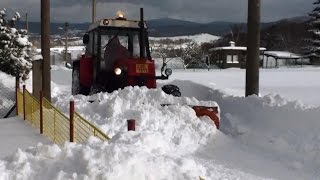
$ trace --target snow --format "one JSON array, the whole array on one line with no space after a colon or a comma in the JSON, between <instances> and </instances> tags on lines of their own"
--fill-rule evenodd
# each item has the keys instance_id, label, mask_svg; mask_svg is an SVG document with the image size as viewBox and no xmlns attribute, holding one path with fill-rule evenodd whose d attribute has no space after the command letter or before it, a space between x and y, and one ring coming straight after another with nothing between
<instances>
[{"instance_id":1,"label":"snow","mask_svg":"<svg viewBox=\"0 0 320 180\"><path fill-rule=\"evenodd\" d=\"M67 113L69 100L74 99L77 111L113 138L107 142L101 142L93 137L85 144L67 143L63 146L38 144L25 150L19 150L0 161L0 179L41 179L45 177L49 179L197 179L201 176L205 179L263 179L267 178L278 179L318 179L320 175L320 137L318 132L319 126L320 104L318 93L320 89L320 84L318 80L320 68L309 67L297 68L263 69L260 74L261 82L261 96L244 97L245 70L239 69L174 71L170 80L159 82L159 87L163 84L170 82L180 87L183 97L179 98L164 94L160 88L150 90L146 88L130 87L111 93L101 93L87 97L79 95L75 96L70 95L71 70L61 67L52 66L52 75L53 101L58 108ZM216 101L221 109L221 129L217 130L212 121L205 117L198 118L188 105L195 104L215 105ZM126 132L126 119L136 119L136 132ZM160 104L173 104L169 106L160 106ZM93 104L87 101L94 98Z\"/></svg>"},{"instance_id":2,"label":"snow","mask_svg":"<svg viewBox=\"0 0 320 180\"><path fill-rule=\"evenodd\" d=\"M34 55L32 58L33 61L40 60L44 59L43 58L42 55Z\"/></svg>"},{"instance_id":3,"label":"snow","mask_svg":"<svg viewBox=\"0 0 320 180\"><path fill-rule=\"evenodd\" d=\"M201 33L203 34L199 34L187 36L183 36L167 37L151 37L148 39L157 41L167 39L174 40L174 41L182 39L188 39L193 41L199 44L212 42L213 41L220 39L220 37L205 33Z\"/></svg>"},{"instance_id":4,"label":"snow","mask_svg":"<svg viewBox=\"0 0 320 180\"><path fill-rule=\"evenodd\" d=\"M233 50L246 51L247 49L247 47L237 46L228 46L224 47L221 47L211 48L210 51L223 50ZM265 51L266 49L267 48L260 47L260 49L259 47L260 51Z\"/></svg>"},{"instance_id":5,"label":"snow","mask_svg":"<svg viewBox=\"0 0 320 180\"><path fill-rule=\"evenodd\" d=\"M268 55L281 58L301 58L301 56L297 55L297 54L285 51L265 51L264 54L267 55Z\"/></svg>"},{"instance_id":6,"label":"snow","mask_svg":"<svg viewBox=\"0 0 320 180\"><path fill-rule=\"evenodd\" d=\"M36 146L38 143L51 144L45 137L41 135L34 129L20 118L16 117L11 117L13 118L1 119L0 120L0 141L1 143L0 158L4 158L9 155L10 155L14 152L19 148L23 150L24 150L31 146ZM1 176L1 175L0 176L0 179L4 179ZM1 171L0 173L1 174L3 173ZM1 170L1 166L0 164L0 168Z\"/></svg>"},{"instance_id":7,"label":"snow","mask_svg":"<svg viewBox=\"0 0 320 180\"><path fill-rule=\"evenodd\" d=\"M25 46L29 45L29 42L28 37L21 37L17 38L17 42L20 44L18 45Z\"/></svg>"}]
</instances>

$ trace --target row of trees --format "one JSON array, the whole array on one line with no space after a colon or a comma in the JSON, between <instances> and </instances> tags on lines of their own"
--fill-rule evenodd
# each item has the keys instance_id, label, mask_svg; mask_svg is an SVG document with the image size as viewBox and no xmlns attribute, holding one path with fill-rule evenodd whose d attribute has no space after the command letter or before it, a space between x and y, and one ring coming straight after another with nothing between
<instances>
[{"instance_id":1,"label":"row of trees","mask_svg":"<svg viewBox=\"0 0 320 180\"><path fill-rule=\"evenodd\" d=\"M153 57L157 57L162 59L163 63L167 63L166 64L174 59L180 61L183 66L184 69L198 67L209 67L206 63L205 58L206 57L208 53L206 49L204 48L205 46L197 44L196 42L191 41L185 44L181 44L178 46L169 46L161 44L162 45L154 45L152 46L153 52Z\"/></svg>"}]
</instances>

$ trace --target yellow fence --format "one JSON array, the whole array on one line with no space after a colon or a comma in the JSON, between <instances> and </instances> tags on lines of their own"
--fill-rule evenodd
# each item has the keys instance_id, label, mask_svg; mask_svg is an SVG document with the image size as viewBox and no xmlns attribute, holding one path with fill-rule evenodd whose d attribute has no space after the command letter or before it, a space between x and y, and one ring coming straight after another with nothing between
<instances>
[{"instance_id":1,"label":"yellow fence","mask_svg":"<svg viewBox=\"0 0 320 180\"><path fill-rule=\"evenodd\" d=\"M23 92L17 90L17 111L19 116L23 118L34 127L40 130L40 133L42 133L55 143L61 145L65 142L69 141L81 143L86 141L90 136L94 136L104 141L109 139L109 137L96 127L92 124L86 120L80 115L76 112L72 111L73 117L71 120L65 115L51 104L49 101L44 98L40 98L42 102L39 101L24 88Z\"/></svg>"}]
</instances>

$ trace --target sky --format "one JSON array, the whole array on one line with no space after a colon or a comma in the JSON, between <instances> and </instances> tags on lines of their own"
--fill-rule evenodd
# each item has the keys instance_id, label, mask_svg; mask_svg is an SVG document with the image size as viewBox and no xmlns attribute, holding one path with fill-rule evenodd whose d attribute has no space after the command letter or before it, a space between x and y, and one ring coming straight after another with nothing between
<instances>
[{"instance_id":1,"label":"sky","mask_svg":"<svg viewBox=\"0 0 320 180\"><path fill-rule=\"evenodd\" d=\"M145 17L147 20L161 18L172 18L198 22L203 23L218 21L246 22L247 18L247 4L248 0L97 0L97 18L114 17L117 11L123 11L131 19L139 18L139 8L143 7L145 11ZM274 21L285 18L301 16L305 15L312 10L314 0L261 0L261 11L262 21L267 22ZM51 0L51 20L55 22L91 22L91 0ZM18 11L22 14L28 13L31 21L40 21L40 0L0 0L0 8L6 8L9 12Z\"/></svg>"}]
</instances>

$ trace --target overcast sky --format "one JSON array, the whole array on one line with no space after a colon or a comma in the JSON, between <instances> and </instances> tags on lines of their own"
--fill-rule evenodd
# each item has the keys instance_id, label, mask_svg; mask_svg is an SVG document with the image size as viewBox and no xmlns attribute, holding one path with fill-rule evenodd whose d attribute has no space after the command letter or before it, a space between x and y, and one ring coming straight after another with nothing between
<instances>
[{"instance_id":1,"label":"overcast sky","mask_svg":"<svg viewBox=\"0 0 320 180\"><path fill-rule=\"evenodd\" d=\"M167 18L173 18L206 23L204 22L221 21L246 22L247 16L247 4L248 0L97 0L97 18L110 17L114 17L118 10L124 11L127 17L138 18L139 16L139 8L142 7L145 9L145 19ZM284 18L300 16L305 15L312 10L314 0L262 0L262 21L266 22L278 20ZM57 22L91 22L91 0L51 0L51 20ZM22 14L28 12L31 21L40 21L40 0L0 0L0 8L6 8L9 12L18 11Z\"/></svg>"}]
</instances>

